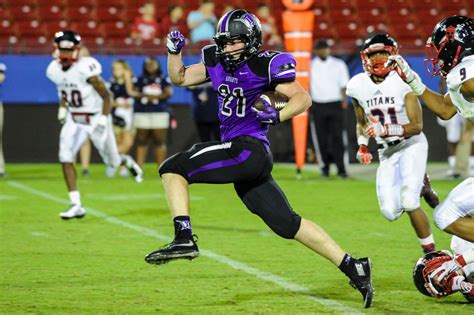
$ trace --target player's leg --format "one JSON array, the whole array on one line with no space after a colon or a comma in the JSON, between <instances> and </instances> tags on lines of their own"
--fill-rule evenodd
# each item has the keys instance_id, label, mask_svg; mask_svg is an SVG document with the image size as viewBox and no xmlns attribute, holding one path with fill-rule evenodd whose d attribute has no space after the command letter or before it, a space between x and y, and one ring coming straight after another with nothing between
<instances>
[{"instance_id":1,"label":"player's leg","mask_svg":"<svg viewBox=\"0 0 474 315\"><path fill-rule=\"evenodd\" d=\"M348 253L344 252L334 240L317 224L309 220L302 218L294 212L283 192L275 181L269 175L268 177L257 181L235 183L234 186L239 196L250 211L259 216L278 236L288 239L294 239L330 261L334 264L351 279L351 283L363 294L365 307L370 307L372 301L373 291L371 280L371 267L369 258L359 259L352 258Z\"/></svg>"},{"instance_id":2,"label":"player's leg","mask_svg":"<svg viewBox=\"0 0 474 315\"><path fill-rule=\"evenodd\" d=\"M435 244L426 212L420 206L420 193L422 189L426 168L428 146L425 136L422 134L415 139L409 139L417 142L403 149L402 149L399 163L402 183L401 184L401 206L408 215L422 247L425 253L435 250Z\"/></svg>"},{"instance_id":3,"label":"player's leg","mask_svg":"<svg viewBox=\"0 0 474 315\"><path fill-rule=\"evenodd\" d=\"M151 132L153 132L149 129L145 129L139 128L138 130L137 128L136 140L137 144L136 153L136 161L142 168L145 163L148 150L148 143L151 136Z\"/></svg>"},{"instance_id":4,"label":"player's leg","mask_svg":"<svg viewBox=\"0 0 474 315\"><path fill-rule=\"evenodd\" d=\"M74 165L74 159L81 146L87 138L88 134L84 127L82 127L75 123L70 119L68 119L61 129L59 149L59 159L62 165L63 174L68 191L71 203L71 207L65 211L60 213L60 217L64 219L81 218L85 215L85 211L82 205L79 191L76 184L76 173Z\"/></svg>"},{"instance_id":5,"label":"player's leg","mask_svg":"<svg viewBox=\"0 0 474 315\"><path fill-rule=\"evenodd\" d=\"M155 158L155 162L159 165L165 160L167 153L167 147L166 143L167 133L167 129L159 128L161 129L153 129L152 131L153 137L153 141L155 146L154 151Z\"/></svg>"},{"instance_id":6,"label":"player's leg","mask_svg":"<svg viewBox=\"0 0 474 315\"><path fill-rule=\"evenodd\" d=\"M266 164L266 152L262 142L248 137L242 137L226 143L216 142L198 143L187 151L175 154L164 161L159 170L163 183L175 229L175 240L167 246L146 256L145 260L152 264L162 264L174 259L182 258L191 259L198 255L198 249L193 239L189 213L188 185L195 183L228 183L253 179L259 175Z\"/></svg>"},{"instance_id":7,"label":"player's leg","mask_svg":"<svg viewBox=\"0 0 474 315\"><path fill-rule=\"evenodd\" d=\"M435 223L440 229L457 236L467 241L474 242L474 178L470 177L462 182L452 190L446 198L436 209L433 215Z\"/></svg>"},{"instance_id":8,"label":"player's leg","mask_svg":"<svg viewBox=\"0 0 474 315\"><path fill-rule=\"evenodd\" d=\"M463 177L469 177L469 159L471 151L472 142L472 138L474 130L473 123L466 119L465 118L463 129L461 135L460 140L456 148L456 158L455 169L454 173L459 174Z\"/></svg>"},{"instance_id":9,"label":"player's leg","mask_svg":"<svg viewBox=\"0 0 474 315\"><path fill-rule=\"evenodd\" d=\"M143 182L143 172L141 168L129 155L119 154L115 137L112 126L111 120L110 118L107 124L105 132L106 132L105 140L101 139L95 138L93 132L91 138L94 145L97 149L103 160L109 169L115 169L121 165L125 165L133 176L136 182Z\"/></svg>"},{"instance_id":10,"label":"player's leg","mask_svg":"<svg viewBox=\"0 0 474 315\"><path fill-rule=\"evenodd\" d=\"M80 154L81 167L83 176L88 176L89 174L89 170L91 154L91 144L89 139L87 139L83 144L80 149L79 156Z\"/></svg>"},{"instance_id":11,"label":"player's leg","mask_svg":"<svg viewBox=\"0 0 474 315\"><path fill-rule=\"evenodd\" d=\"M399 161L400 153L395 151L389 158L381 156L381 160L376 175L376 189L379 208L383 216L389 221L395 221L403 214L403 210L400 199L401 191L401 181L399 171Z\"/></svg>"},{"instance_id":12,"label":"player's leg","mask_svg":"<svg viewBox=\"0 0 474 315\"><path fill-rule=\"evenodd\" d=\"M315 123L316 135L318 146L320 153L321 159L320 163L322 163L321 170L321 175L325 177L329 175L330 166L329 153L328 151L329 147L328 134L330 126L328 125L327 110L324 104L318 103L313 103L313 116Z\"/></svg>"}]
</instances>

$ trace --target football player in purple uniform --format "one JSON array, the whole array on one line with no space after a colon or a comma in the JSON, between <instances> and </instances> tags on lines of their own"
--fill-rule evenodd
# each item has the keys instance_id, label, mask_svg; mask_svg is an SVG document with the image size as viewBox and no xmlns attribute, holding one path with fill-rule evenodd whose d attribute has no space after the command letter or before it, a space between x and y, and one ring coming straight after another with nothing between
<instances>
[{"instance_id":1,"label":"football player in purple uniform","mask_svg":"<svg viewBox=\"0 0 474 315\"><path fill-rule=\"evenodd\" d=\"M266 135L270 124L274 125L291 118L308 109L311 104L311 97L296 80L295 60L291 54L274 51L258 51L263 42L260 23L254 15L244 10L237 9L227 13L220 19L214 39L216 44L203 47L201 63L185 66L182 60L181 51L185 43L184 36L178 31L171 32L167 37L168 57L168 70L171 81L177 86L191 86L211 81L218 95L221 142L197 143L187 151L178 153L167 159L160 167L159 173L162 178L175 228L175 238L170 244L147 255L144 260L151 264L163 264L175 259L192 259L200 255L192 233L189 212L188 186L194 183L233 184L238 195L250 211L258 216L278 235L287 239L294 239L331 261L350 278L350 283L362 293L365 307L371 306L374 291L371 278L371 263L369 258L355 259L341 249L321 227L294 212L283 192L272 177L271 172L273 165L269 142ZM266 109L258 112L251 106L265 91L277 91L287 96L289 100L284 109L279 112L263 99Z\"/></svg>"}]
</instances>

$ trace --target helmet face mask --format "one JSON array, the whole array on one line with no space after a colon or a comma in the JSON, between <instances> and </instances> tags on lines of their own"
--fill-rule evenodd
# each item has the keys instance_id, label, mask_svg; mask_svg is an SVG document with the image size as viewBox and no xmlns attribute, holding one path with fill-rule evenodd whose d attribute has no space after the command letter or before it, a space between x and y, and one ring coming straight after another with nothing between
<instances>
[{"instance_id":1,"label":"helmet face mask","mask_svg":"<svg viewBox=\"0 0 474 315\"><path fill-rule=\"evenodd\" d=\"M244 10L237 9L239 10L233 10L225 14L220 20L217 26L217 31L214 40L217 46L216 54L220 59L226 71L234 71L247 61L251 57L256 54L263 43L262 36L261 26L257 17ZM234 44L239 40L243 42L245 46L241 49L235 50L228 52L225 51L225 45Z\"/></svg>"},{"instance_id":2,"label":"helmet face mask","mask_svg":"<svg viewBox=\"0 0 474 315\"><path fill-rule=\"evenodd\" d=\"M451 16L439 22L435 27L431 35L428 39L425 46L426 52L426 57L424 60L425 67L430 75L446 77L450 70L458 64L461 58L462 52L473 49L474 31L474 24L473 19L463 16Z\"/></svg>"},{"instance_id":3,"label":"helmet face mask","mask_svg":"<svg viewBox=\"0 0 474 315\"><path fill-rule=\"evenodd\" d=\"M394 68L393 66L385 66L389 56L398 54L398 45L394 39L387 34L377 34L367 39L364 43L361 53L361 57L364 69L368 74L376 76L382 78L386 77Z\"/></svg>"},{"instance_id":4,"label":"helmet face mask","mask_svg":"<svg viewBox=\"0 0 474 315\"><path fill-rule=\"evenodd\" d=\"M71 31L60 31L55 34L54 45L53 58L57 59L63 67L68 67L70 66L79 59L81 38L79 35Z\"/></svg>"}]
</instances>

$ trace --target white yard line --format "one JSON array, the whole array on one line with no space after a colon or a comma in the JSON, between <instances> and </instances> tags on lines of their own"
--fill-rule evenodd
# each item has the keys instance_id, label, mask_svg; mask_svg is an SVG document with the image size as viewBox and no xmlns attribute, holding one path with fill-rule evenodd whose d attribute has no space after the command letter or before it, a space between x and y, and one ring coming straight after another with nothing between
<instances>
[{"instance_id":1,"label":"white yard line","mask_svg":"<svg viewBox=\"0 0 474 315\"><path fill-rule=\"evenodd\" d=\"M220 255L211 251L200 249L200 254L230 267L234 269L239 270L263 280L273 283L289 291L296 293L301 293L306 297L319 304L333 311L349 314L362 314L362 312L331 299L324 298L316 295L308 288L287 280L277 275L251 267L241 262L231 259L226 256ZM87 207L87 212L108 222L117 225L136 231L140 233L166 242L170 240L169 236L162 235L151 229L130 223L109 215L103 212ZM52 195L46 192L35 189L21 183L14 181L8 181L9 186L30 194L42 197L49 200L66 205L70 204L69 200ZM343 289L350 290L346 285Z\"/></svg>"}]
</instances>

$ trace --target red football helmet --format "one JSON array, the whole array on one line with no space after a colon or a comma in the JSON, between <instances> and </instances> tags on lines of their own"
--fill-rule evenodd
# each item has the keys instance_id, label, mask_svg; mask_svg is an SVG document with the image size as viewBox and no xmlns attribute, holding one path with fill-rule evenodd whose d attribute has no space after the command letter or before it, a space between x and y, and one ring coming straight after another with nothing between
<instances>
[{"instance_id":1,"label":"red football helmet","mask_svg":"<svg viewBox=\"0 0 474 315\"><path fill-rule=\"evenodd\" d=\"M448 295L452 293L450 288L443 287L435 283L430 276L433 271L440 266L445 262L453 259L453 257L447 253L442 251L435 251L424 255L423 257L418 260L413 270L413 277L414 283L419 292L427 296L434 297L442 297Z\"/></svg>"},{"instance_id":2,"label":"red football helmet","mask_svg":"<svg viewBox=\"0 0 474 315\"><path fill-rule=\"evenodd\" d=\"M361 57L364 69L368 73L380 77L384 77L394 69L394 67L385 65L388 59L388 56L372 56L378 52L385 52L389 55L398 55L399 46L397 42L388 34L377 34L370 37L363 42L361 53Z\"/></svg>"},{"instance_id":3,"label":"red football helmet","mask_svg":"<svg viewBox=\"0 0 474 315\"><path fill-rule=\"evenodd\" d=\"M54 48L53 57L58 59L62 66L66 67L70 66L79 59L81 39L79 35L71 31L66 30L64 31L60 31L55 34L54 44Z\"/></svg>"}]
</instances>

